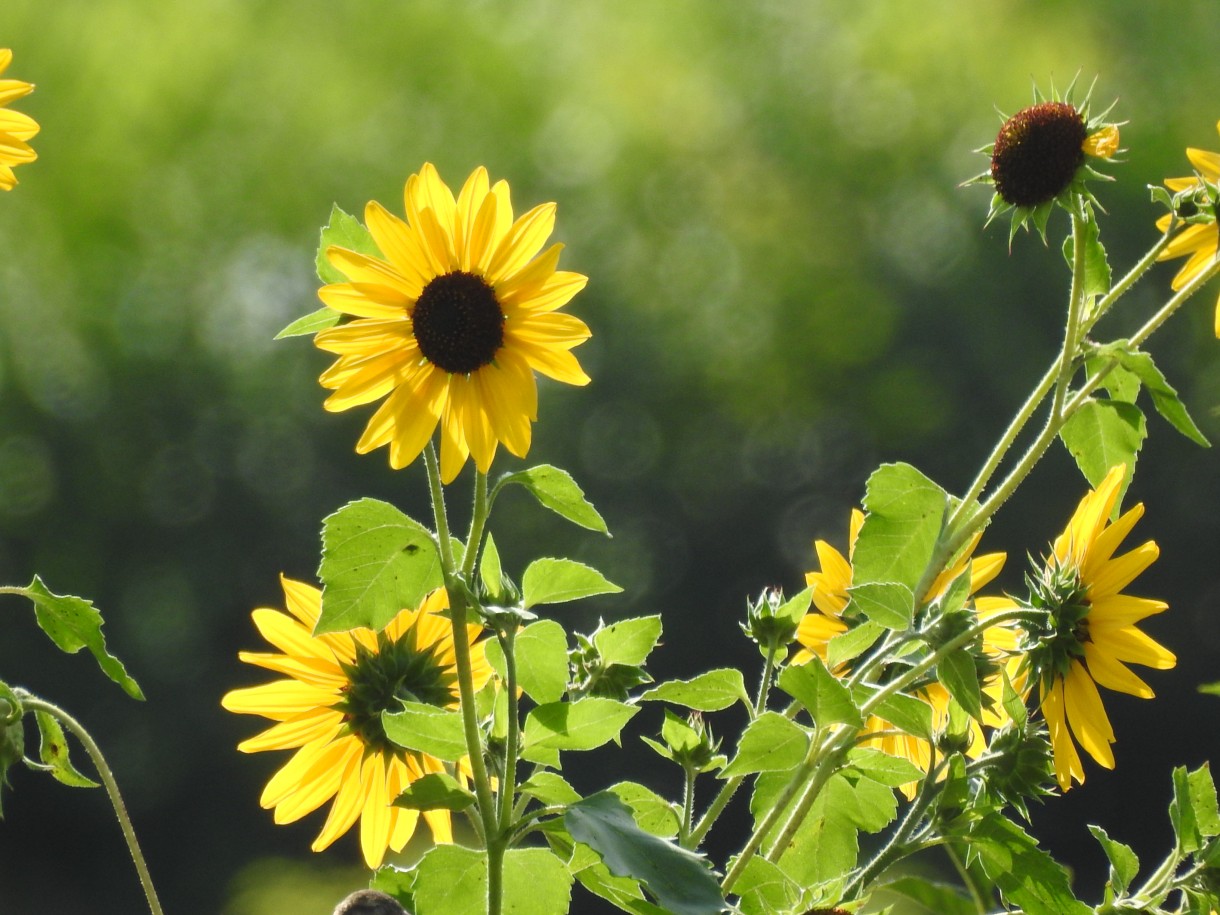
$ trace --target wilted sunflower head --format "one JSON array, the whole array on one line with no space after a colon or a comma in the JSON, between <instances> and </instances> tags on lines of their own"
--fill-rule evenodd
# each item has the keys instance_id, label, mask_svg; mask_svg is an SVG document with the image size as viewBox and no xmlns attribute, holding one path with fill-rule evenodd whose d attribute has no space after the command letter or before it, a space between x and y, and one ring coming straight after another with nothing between
<instances>
[{"instance_id":1,"label":"wilted sunflower head","mask_svg":"<svg viewBox=\"0 0 1220 915\"><path fill-rule=\"evenodd\" d=\"M1107 121L1110 108L1096 116L1089 116L1091 89L1078 107L1069 100L1072 89L1070 85L1061 99L1052 88L1052 97L1047 99L1035 88L1035 103L1009 116L1002 115L1003 123L993 143L979 150L990 157L990 169L965 183L991 184L995 190L987 219L988 223L1003 212L1011 212L1010 243L1019 228L1034 224L1045 243L1045 228L1055 204L1069 209L1074 196L1097 202L1084 183L1091 178L1113 180L1092 167L1091 160L1111 159L1119 150L1119 124Z\"/></svg>"}]
</instances>

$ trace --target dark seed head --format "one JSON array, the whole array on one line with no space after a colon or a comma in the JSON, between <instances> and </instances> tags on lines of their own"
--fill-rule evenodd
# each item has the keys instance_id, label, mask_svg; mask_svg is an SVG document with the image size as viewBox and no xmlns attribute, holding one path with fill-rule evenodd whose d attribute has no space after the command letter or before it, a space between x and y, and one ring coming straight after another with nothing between
<instances>
[{"instance_id":1,"label":"dark seed head","mask_svg":"<svg viewBox=\"0 0 1220 915\"><path fill-rule=\"evenodd\" d=\"M492 362L497 351L502 346L504 315L493 290L481 277L465 272L453 272L433 278L425 287L412 312L413 332L423 355L431 363L451 374L468 374Z\"/></svg>"},{"instance_id":2,"label":"dark seed head","mask_svg":"<svg viewBox=\"0 0 1220 915\"><path fill-rule=\"evenodd\" d=\"M1033 207L1054 199L1068 187L1085 157L1082 147L1087 135L1084 119L1072 105L1060 102L1045 102L1017 112L1003 124L994 143L991 165L991 173L997 192L1006 203L1018 207Z\"/></svg>"}]
</instances>

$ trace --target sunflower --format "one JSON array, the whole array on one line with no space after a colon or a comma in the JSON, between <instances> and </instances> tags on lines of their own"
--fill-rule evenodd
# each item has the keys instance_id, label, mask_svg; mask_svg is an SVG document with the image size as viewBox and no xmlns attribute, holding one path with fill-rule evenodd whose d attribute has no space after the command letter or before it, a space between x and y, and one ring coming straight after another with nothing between
<instances>
[{"instance_id":1,"label":"sunflower","mask_svg":"<svg viewBox=\"0 0 1220 915\"><path fill-rule=\"evenodd\" d=\"M830 544L820 540L815 542L820 571L807 573L805 582L813 588L813 608L800 622L796 636L801 648L793 655L791 663L805 664L815 655L826 664L829 640L850 628L842 616L850 600L853 572L850 560L864 519L862 511L853 508L849 528L849 550L846 558ZM981 535L976 535L949 566L938 575L923 597L923 602L928 603L942 596L970 563L970 594L974 594L998 575L1006 558L1004 553L987 554L971 559ZM886 753L904 758L927 771L932 763L932 748L927 740L900 732L889 722L873 715L865 724L864 733L878 735L863 741L863 745L876 747ZM932 708L934 729L942 728L947 724L950 699L948 691L939 683L932 683L917 692ZM1012 638L1008 630L995 625L984 632L984 648L990 654L997 655L1008 648ZM974 737L968 753L978 755L985 747L976 723L971 724ZM917 783L900 786L908 798L913 797ZM841 677L848 671L844 664L834 671Z\"/></svg>"},{"instance_id":2,"label":"sunflower","mask_svg":"<svg viewBox=\"0 0 1220 915\"><path fill-rule=\"evenodd\" d=\"M507 182L490 183L482 166L471 174L456 199L430 163L405 182L405 222L374 201L364 210L367 228L383 257L375 257L332 245L325 253L330 263L349 280L320 288L321 301L352 320L317 333L314 344L339 358L319 379L331 391L324 407L335 412L386 398L373 415L355 449L361 454L388 444L390 466L400 469L418 457L440 425L442 480L452 481L471 454L480 472L487 473L499 443L521 458L528 452L538 403L534 371L569 384L585 385L589 380L570 350L591 336L583 321L557 311L587 284L587 276L557 270L560 243L539 254L554 228L555 203L538 205L514 221Z\"/></svg>"},{"instance_id":3,"label":"sunflower","mask_svg":"<svg viewBox=\"0 0 1220 915\"><path fill-rule=\"evenodd\" d=\"M1049 100L1035 89L1035 103L1005 118L992 144L979 151L990 156L989 170L965 182L993 185L994 192L987 218L988 224L1001 213L1011 210L1010 243L1019 228L1034 224L1045 242L1047 221L1055 204L1071 209L1069 201L1074 193L1089 201L1094 199L1086 184L1088 179L1107 177L1094 169L1092 163L1113 158L1119 151L1119 125L1106 120L1109 110L1095 116L1090 115L1090 92L1079 106L1069 102L1073 85L1061 96L1053 91Z\"/></svg>"},{"instance_id":4,"label":"sunflower","mask_svg":"<svg viewBox=\"0 0 1220 915\"><path fill-rule=\"evenodd\" d=\"M261 715L277 724L237 745L242 752L293 749L297 752L268 782L259 801L264 808L274 808L276 824L294 822L334 798L327 818L311 848L321 852L359 820L363 858L371 869L379 866L388 848L399 852L415 831L420 811L391 806L394 799L410 784L428 773L445 771L444 763L428 755L399 748L389 741L379 719L382 711L396 711L403 697L449 709L458 706L452 624L439 613L448 605L444 588L434 592L416 609L403 610L379 634L364 628L315 636L311 634L320 612L321 591L307 584L281 577L288 614L267 607L253 611L253 621L264 638L283 653L240 652L241 661L284 674L289 678L226 693L221 705L231 712ZM491 673L480 641L481 627L468 626L475 689L486 683ZM435 842L452 842L450 812L437 810L422 812Z\"/></svg>"},{"instance_id":5,"label":"sunflower","mask_svg":"<svg viewBox=\"0 0 1220 915\"><path fill-rule=\"evenodd\" d=\"M1220 247L1220 231L1214 218L1208 222L1190 225L1173 238L1159 256L1157 260L1167 260L1189 255L1188 259L1175 276L1171 284L1173 290L1178 290L1214 264ZM1214 198L1220 191L1220 153L1187 147L1186 154L1199 174L1191 177L1165 179L1165 186L1175 193L1194 189ZM1172 219L1172 214L1166 214L1157 221L1157 227L1162 233L1168 230ZM1214 333L1220 339L1220 302L1218 300L1214 320ZM1216 128L1220 132L1220 121Z\"/></svg>"},{"instance_id":6,"label":"sunflower","mask_svg":"<svg viewBox=\"0 0 1220 915\"><path fill-rule=\"evenodd\" d=\"M1125 464L1111 469L1098 487L1083 498L1064 531L1059 535L1043 568L1030 579L1032 607L1046 611L1045 629L1028 632L1030 647L1026 659L1031 676L1038 678L1041 708L1050 734L1057 780L1062 790L1069 790L1072 779L1083 784L1084 772L1075 742L1106 769L1115 767L1111 744L1116 740L1098 690L1098 685L1142 698L1153 698L1153 691L1125 665L1133 662L1160 670L1175 666L1176 656L1137 628L1137 622L1168 608L1162 601L1134 597L1119 593L1156 559L1160 551L1152 540L1116 558L1114 552L1144 512L1140 503L1113 522L1109 521L1125 476Z\"/></svg>"},{"instance_id":7,"label":"sunflower","mask_svg":"<svg viewBox=\"0 0 1220 915\"><path fill-rule=\"evenodd\" d=\"M12 167L34 161L38 157L27 141L37 134L40 128L36 121L24 114L6 109L7 103L26 96L34 90L33 84L13 79L0 79L0 189L11 190L17 183ZM12 52L8 49L0 49L0 75L6 70L12 59Z\"/></svg>"}]
</instances>

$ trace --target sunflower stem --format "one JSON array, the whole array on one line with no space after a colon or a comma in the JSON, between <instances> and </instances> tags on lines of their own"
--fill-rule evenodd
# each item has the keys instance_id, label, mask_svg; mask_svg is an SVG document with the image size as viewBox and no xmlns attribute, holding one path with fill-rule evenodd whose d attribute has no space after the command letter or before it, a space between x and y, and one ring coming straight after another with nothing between
<instances>
[{"instance_id":1,"label":"sunflower stem","mask_svg":"<svg viewBox=\"0 0 1220 915\"><path fill-rule=\"evenodd\" d=\"M843 900L852 900L865 887L893 864L915 851L911 841L912 833L932 800L939 795L939 789L930 784L930 779L925 779L920 791L898 827L882 849L851 880L844 888L842 894Z\"/></svg>"},{"instance_id":2,"label":"sunflower stem","mask_svg":"<svg viewBox=\"0 0 1220 915\"><path fill-rule=\"evenodd\" d=\"M500 835L507 835L511 830L516 789L517 761L520 732L518 719L519 713L516 663L515 658L515 630L510 629L499 637L506 668L506 685L508 710L507 717L507 732L503 781L499 788L500 794Z\"/></svg>"},{"instance_id":3,"label":"sunflower stem","mask_svg":"<svg viewBox=\"0 0 1220 915\"><path fill-rule=\"evenodd\" d=\"M461 572L455 564L446 514L443 488L434 447L430 443L424 454L445 586L448 593L463 728L484 830L488 862L488 915L500 915L502 894L501 875L505 847L504 838L500 833L494 800L484 757L484 749L475 709L471 654L467 626L469 591ZM472 551L468 543L467 554Z\"/></svg>"},{"instance_id":4,"label":"sunflower stem","mask_svg":"<svg viewBox=\"0 0 1220 915\"><path fill-rule=\"evenodd\" d=\"M56 718L79 739L97 769L117 818L130 854L132 858L150 910L155 915L164 915L146 863L112 771L97 744L86 730L75 718L59 707L22 691L21 702L24 709L43 712Z\"/></svg>"},{"instance_id":5,"label":"sunflower stem","mask_svg":"<svg viewBox=\"0 0 1220 915\"><path fill-rule=\"evenodd\" d=\"M682 817L678 839L678 844L683 847L689 847L687 844L692 830L693 820L695 772L689 767L684 767L684 793Z\"/></svg>"},{"instance_id":6,"label":"sunflower stem","mask_svg":"<svg viewBox=\"0 0 1220 915\"><path fill-rule=\"evenodd\" d=\"M757 695L752 712L751 718L755 718L763 711L770 688L772 678L775 668L775 658L778 646L771 644L768 649Z\"/></svg>"}]
</instances>

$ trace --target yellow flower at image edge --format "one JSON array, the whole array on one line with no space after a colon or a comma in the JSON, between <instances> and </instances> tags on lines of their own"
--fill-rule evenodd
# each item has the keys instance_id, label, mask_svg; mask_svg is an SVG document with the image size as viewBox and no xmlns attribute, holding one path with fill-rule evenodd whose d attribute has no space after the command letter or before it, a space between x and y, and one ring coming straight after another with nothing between
<instances>
[{"instance_id":1,"label":"yellow flower at image edge","mask_svg":"<svg viewBox=\"0 0 1220 915\"><path fill-rule=\"evenodd\" d=\"M380 712L399 708L399 699L408 698L448 709L458 706L452 625L439 612L448 606L444 589L434 592L416 609L403 610L379 634L363 628L315 636L311 634L320 612L321 592L313 586L281 577L288 614L269 608L256 609L251 616L261 635L282 653L240 652L242 661L289 676L263 685L233 690L221 700L228 711L263 716L277 723L237 746L243 752L293 749L297 752L268 782L259 801L264 808L273 808L276 824L295 822L333 798L329 814L312 848L321 852L360 820L360 845L368 867L379 867L388 848L399 852L414 833L420 812L393 806L392 802L409 784L429 773L446 771L442 760L390 744L381 725ZM491 676L476 626L468 626L474 686L479 689ZM452 842L450 813L442 809L422 812L435 842Z\"/></svg>"},{"instance_id":2,"label":"yellow flower at image edge","mask_svg":"<svg viewBox=\"0 0 1220 915\"><path fill-rule=\"evenodd\" d=\"M1163 261L1188 255L1188 259L1175 276L1171 285L1176 292L1214 263L1220 250L1220 227L1213 221L1188 226L1176 235L1157 258ZM1196 176L1166 179L1165 186L1174 192L1201 188L1204 181L1213 186L1220 185L1220 153L1188 147L1186 151L1189 160L1203 178ZM1171 214L1166 214L1157 221L1157 228L1162 232L1168 231L1171 221ZM1214 320L1214 334L1220 339L1220 300L1218 300ZM1220 132L1220 121L1216 128Z\"/></svg>"},{"instance_id":3,"label":"yellow flower at image edge","mask_svg":"<svg viewBox=\"0 0 1220 915\"><path fill-rule=\"evenodd\" d=\"M561 244L542 250L554 227L555 204L541 204L514 220L507 182L491 184L482 167L473 171L456 198L428 163L404 186L405 222L374 201L364 210L368 230L383 255L382 259L334 246L325 252L329 260L349 281L325 286L318 293L324 304L353 319L315 335L316 346L339 357L319 381L334 392L325 402L327 410L340 411L384 398L356 446L360 454L388 444L390 465L402 469L419 455L440 425L442 480L451 482L471 455L481 473L488 471L499 442L519 458L527 453L538 408L535 371L568 384L585 385L589 380L570 350L591 336L586 324L573 316L556 312L587 284L586 276L557 270Z\"/></svg>"},{"instance_id":4,"label":"yellow flower at image edge","mask_svg":"<svg viewBox=\"0 0 1220 915\"><path fill-rule=\"evenodd\" d=\"M10 79L0 79L0 189L10 190L18 183L12 167L34 161L38 157L27 141L39 132L39 125L30 116L5 108L9 103L29 94L35 88L31 83ZM8 49L0 49L0 75L6 70L12 59L12 52Z\"/></svg>"},{"instance_id":5,"label":"yellow flower at image edge","mask_svg":"<svg viewBox=\"0 0 1220 915\"><path fill-rule=\"evenodd\" d=\"M820 570L806 574L806 583L813 587L813 609L805 615L798 627L796 638L800 646L790 663L805 664L816 654L825 664L830 640L850 627L841 616L849 604L853 575L851 559L864 518L862 511L853 508L849 530L849 549L847 558L825 541L815 541ZM935 579L924 597L925 603L941 596L971 562L970 594L974 594L998 575L1006 558L1004 553L986 554L970 559L980 539L977 535L959 555L956 560ZM861 743L906 759L926 771L931 765L932 749L928 740L898 732L889 722L874 716L865 723L864 732L881 734ZM919 694L933 709L933 727L940 728L947 722L950 697L946 689L937 682L920 690ZM1013 647L1014 637L1010 630L996 626L983 631L984 649L996 655ZM974 735L968 754L977 757L986 747L978 727L972 724ZM913 797L917 783L900 786L908 798ZM988 724L1000 724L998 717L988 713ZM846 670L836 669L836 676L844 675Z\"/></svg>"},{"instance_id":6,"label":"yellow flower at image edge","mask_svg":"<svg viewBox=\"0 0 1220 915\"><path fill-rule=\"evenodd\" d=\"M1111 747L1115 739L1097 685L1142 698L1153 698L1153 691L1125 665L1130 662L1162 670L1175 666L1176 656L1137 628L1139 621L1168 608L1166 603L1119 593L1159 556L1158 546L1151 540L1120 556L1112 555L1143 513L1143 504L1136 505L1112 523L1108 522L1126 473L1123 464L1113 468L1096 489L1083 498L1063 533L1056 540L1039 586L1042 604L1050 609L1058 627L1047 646L1035 648L1028 657L1032 671L1040 676L1040 703L1050 733L1057 779L1062 790L1068 790L1072 779L1084 783L1084 771L1072 738L1102 766L1113 769L1115 762Z\"/></svg>"}]
</instances>

